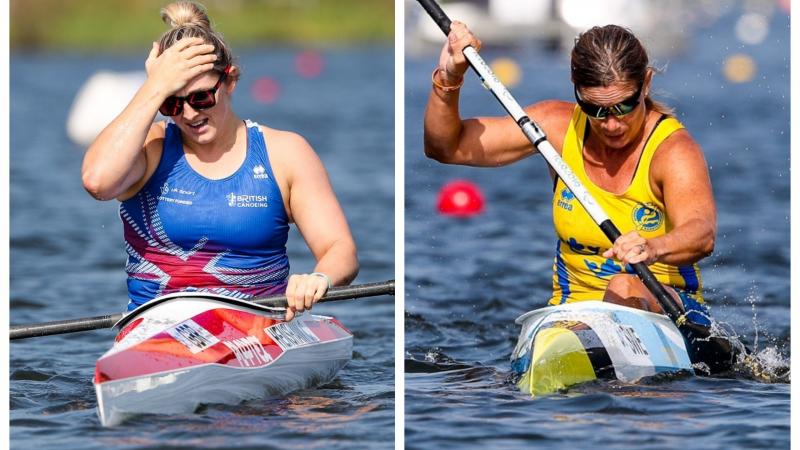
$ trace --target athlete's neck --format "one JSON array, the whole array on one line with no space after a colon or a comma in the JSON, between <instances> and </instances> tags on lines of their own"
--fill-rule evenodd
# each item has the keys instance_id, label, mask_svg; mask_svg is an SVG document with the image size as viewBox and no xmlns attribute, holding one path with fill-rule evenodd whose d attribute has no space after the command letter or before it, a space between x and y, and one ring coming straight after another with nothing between
<instances>
[{"instance_id":1,"label":"athlete's neck","mask_svg":"<svg viewBox=\"0 0 800 450\"><path fill-rule=\"evenodd\" d=\"M184 140L183 144L185 152L194 154L200 160L204 162L212 162L221 158L224 154L229 152L234 149L240 132L245 126L244 122L232 112L222 123L212 141L205 143L192 142L188 139Z\"/></svg>"},{"instance_id":2,"label":"athlete's neck","mask_svg":"<svg viewBox=\"0 0 800 450\"><path fill-rule=\"evenodd\" d=\"M589 134L584 149L593 160L605 162L611 165L621 164L633 155L637 154L639 150L643 147L646 134L652 125L649 113L636 128L638 129L637 133L631 137L628 143L620 147L611 146L604 142L599 131L593 130L589 126Z\"/></svg>"}]
</instances>

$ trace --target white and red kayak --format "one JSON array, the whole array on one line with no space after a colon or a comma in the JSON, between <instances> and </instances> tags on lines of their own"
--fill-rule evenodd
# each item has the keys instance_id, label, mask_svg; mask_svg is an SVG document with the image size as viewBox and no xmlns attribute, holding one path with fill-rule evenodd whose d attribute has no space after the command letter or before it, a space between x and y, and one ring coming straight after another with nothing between
<instances>
[{"instance_id":1,"label":"white and red kayak","mask_svg":"<svg viewBox=\"0 0 800 450\"><path fill-rule=\"evenodd\" d=\"M116 425L131 415L146 413L174 414L191 413L201 404L219 403L234 404L250 399L284 395L289 392L326 383L334 378L336 374L352 357L352 334L334 318L303 313L290 322L283 321L284 311L224 296L206 293L178 293L154 299L125 316L116 326L120 330L111 349L97 361L94 380L100 421L105 426Z\"/></svg>"}]
</instances>

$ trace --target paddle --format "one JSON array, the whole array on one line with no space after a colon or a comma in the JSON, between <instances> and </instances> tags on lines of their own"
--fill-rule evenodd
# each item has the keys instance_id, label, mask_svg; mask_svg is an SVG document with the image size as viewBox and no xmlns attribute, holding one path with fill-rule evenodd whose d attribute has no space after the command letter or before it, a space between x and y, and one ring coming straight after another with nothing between
<instances>
[{"instance_id":1,"label":"paddle","mask_svg":"<svg viewBox=\"0 0 800 450\"><path fill-rule=\"evenodd\" d=\"M11 340L100 329L110 328L125 316L122 313L108 315L24 325L12 325L9 330ZM318 302L318 303L385 295L394 295L394 280L331 288ZM286 307L286 295L272 295L266 297L250 299L250 302L265 306L276 307Z\"/></svg>"},{"instance_id":2,"label":"paddle","mask_svg":"<svg viewBox=\"0 0 800 450\"><path fill-rule=\"evenodd\" d=\"M599 227L613 244L621 235L620 231L612 222L571 169L548 141L544 133L536 123L530 119L503 84L499 81L488 65L473 47L469 46L463 49L464 56L483 82L514 120L528 139L567 186ZM702 345L709 342L711 335L708 328L686 322L680 310L664 287L655 277L644 262L630 265L647 288L655 297L665 312L682 330L692 346ZM451 21L435 0L417 0L444 33L449 34ZM723 352L731 354L730 344L725 340L728 349L696 350L705 352L709 351L718 356Z\"/></svg>"}]
</instances>

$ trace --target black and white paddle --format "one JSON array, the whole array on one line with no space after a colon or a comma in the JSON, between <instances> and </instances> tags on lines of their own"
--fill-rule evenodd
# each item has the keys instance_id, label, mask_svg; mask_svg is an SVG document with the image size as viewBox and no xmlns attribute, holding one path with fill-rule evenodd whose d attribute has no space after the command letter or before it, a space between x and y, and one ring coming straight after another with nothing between
<instances>
[{"instance_id":1,"label":"black and white paddle","mask_svg":"<svg viewBox=\"0 0 800 450\"><path fill-rule=\"evenodd\" d=\"M24 325L10 325L10 340L101 329L110 328L125 316L122 313L108 315ZM394 295L395 280L387 280L387 281L331 288L318 302L319 303L385 295ZM286 295L273 295L260 298L249 299L249 301L258 305L282 308L286 308Z\"/></svg>"},{"instance_id":2,"label":"black and white paddle","mask_svg":"<svg viewBox=\"0 0 800 450\"><path fill-rule=\"evenodd\" d=\"M548 141L543 131L526 113L496 76L474 47L469 46L463 49L463 53L469 64L481 79L484 85L492 93L518 125L523 133L575 196L595 222L613 244L622 234L583 185L580 180ZM663 285L659 283L645 263L639 263L630 265L647 288L655 297L665 312L681 329L689 344L696 352L700 351L711 356L730 361L733 355L730 343L725 339L711 338L710 329L686 321L681 311ZM445 35L449 34L451 21L435 0L417 0L435 22ZM712 343L713 349L707 348ZM723 365L730 366L730 362Z\"/></svg>"}]
</instances>

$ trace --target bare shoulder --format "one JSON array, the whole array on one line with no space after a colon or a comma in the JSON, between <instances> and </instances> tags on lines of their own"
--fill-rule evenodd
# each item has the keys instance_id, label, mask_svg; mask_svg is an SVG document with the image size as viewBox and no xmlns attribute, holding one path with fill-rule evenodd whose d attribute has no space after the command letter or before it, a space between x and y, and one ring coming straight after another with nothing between
<instances>
[{"instance_id":1,"label":"bare shoulder","mask_svg":"<svg viewBox=\"0 0 800 450\"><path fill-rule=\"evenodd\" d=\"M305 138L299 134L295 132L271 128L261 125L260 128L265 138L266 145L270 152L270 156L274 152L278 158L290 155L294 158L299 158L316 157L316 154L311 146Z\"/></svg>"},{"instance_id":2,"label":"bare shoulder","mask_svg":"<svg viewBox=\"0 0 800 450\"><path fill-rule=\"evenodd\" d=\"M144 146L146 163L147 164L145 174L142 181L146 182L155 171L160 161L163 152L163 148L166 132L167 123L164 121L160 121L152 124L146 137Z\"/></svg>"},{"instance_id":3,"label":"bare shoulder","mask_svg":"<svg viewBox=\"0 0 800 450\"><path fill-rule=\"evenodd\" d=\"M145 149L149 153L152 149L156 149L160 152L163 145L164 137L165 139L167 122L161 121L159 122L155 122L151 125L146 137L144 145Z\"/></svg>"},{"instance_id":4,"label":"bare shoulder","mask_svg":"<svg viewBox=\"0 0 800 450\"><path fill-rule=\"evenodd\" d=\"M148 139L153 138L161 138L163 139L166 133L167 123L166 121L157 121L152 124L148 132Z\"/></svg>"},{"instance_id":5,"label":"bare shoulder","mask_svg":"<svg viewBox=\"0 0 800 450\"><path fill-rule=\"evenodd\" d=\"M701 147L685 128L674 132L663 141L656 150L651 163L651 175L658 186L668 178L675 179L697 180L701 178L706 179L708 172L707 164Z\"/></svg>"},{"instance_id":6,"label":"bare shoulder","mask_svg":"<svg viewBox=\"0 0 800 450\"><path fill-rule=\"evenodd\" d=\"M537 122L546 134L548 139L555 148L560 151L575 107L575 103L558 100L545 100L529 106L526 111L533 120Z\"/></svg>"},{"instance_id":7,"label":"bare shoulder","mask_svg":"<svg viewBox=\"0 0 800 450\"><path fill-rule=\"evenodd\" d=\"M678 163L682 161L692 161L705 163L702 148L686 129L680 129L668 136L658 147L653 157L653 164L669 164Z\"/></svg>"},{"instance_id":8,"label":"bare shoulder","mask_svg":"<svg viewBox=\"0 0 800 450\"><path fill-rule=\"evenodd\" d=\"M575 107L575 103L558 100L544 100L531 105L527 108L527 112L533 116L537 121L543 125L546 123L550 124L559 123L568 123L573 113Z\"/></svg>"},{"instance_id":9,"label":"bare shoulder","mask_svg":"<svg viewBox=\"0 0 800 450\"><path fill-rule=\"evenodd\" d=\"M304 137L297 133L290 131L276 129L260 125L260 128L264 136L266 145L271 163L285 170L289 169L289 173L293 173L295 168L301 168L305 171L312 170L322 167L321 161L312 147Z\"/></svg>"},{"instance_id":10,"label":"bare shoulder","mask_svg":"<svg viewBox=\"0 0 800 450\"><path fill-rule=\"evenodd\" d=\"M166 122L156 122L151 125L144 142L144 146L142 156L138 158L135 164L137 166L134 170L140 171L141 177L137 180L123 193L116 198L122 202L132 197L141 190L144 185L148 182L157 169L163 153L163 146L166 133Z\"/></svg>"}]
</instances>

